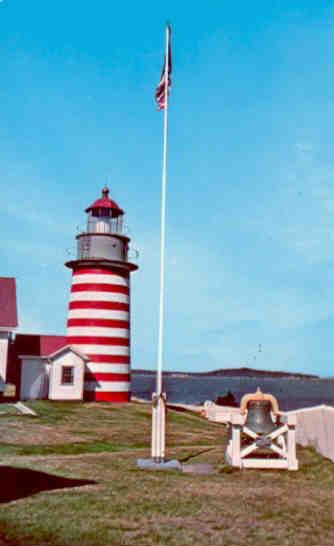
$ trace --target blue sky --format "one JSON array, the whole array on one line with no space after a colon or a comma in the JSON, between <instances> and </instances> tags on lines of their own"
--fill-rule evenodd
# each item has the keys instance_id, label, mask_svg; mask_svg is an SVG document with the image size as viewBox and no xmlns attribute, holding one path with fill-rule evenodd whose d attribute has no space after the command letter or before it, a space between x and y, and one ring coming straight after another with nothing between
<instances>
[{"instance_id":1,"label":"blue sky","mask_svg":"<svg viewBox=\"0 0 334 546\"><path fill-rule=\"evenodd\" d=\"M207 370L219 367L249 366L333 375L332 343L334 327L334 152L333 137L334 107L334 1L232 2L216 1L189 5L171 0L165 6L146 0L139 3L40 1L3 0L0 4L0 51L2 74L0 90L1 254L1 275L17 276L21 332L64 333L71 273L62 264L74 254L77 226L85 226L84 208L97 197L105 182L110 186L112 197L125 209L133 246L139 250L139 271L133 275L132 294L133 367L155 368L158 313L160 172L162 144L162 115L154 109L153 94L159 79L163 55L164 24L167 17L173 25L173 84L170 101L170 147L168 188L165 365L168 369Z\"/></svg>"}]
</instances>

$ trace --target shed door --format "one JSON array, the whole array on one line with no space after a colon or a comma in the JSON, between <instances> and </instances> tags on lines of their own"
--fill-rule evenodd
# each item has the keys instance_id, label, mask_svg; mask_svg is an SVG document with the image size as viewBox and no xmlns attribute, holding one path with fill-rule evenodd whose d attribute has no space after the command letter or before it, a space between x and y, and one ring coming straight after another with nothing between
<instances>
[{"instance_id":1,"label":"shed door","mask_svg":"<svg viewBox=\"0 0 334 546\"><path fill-rule=\"evenodd\" d=\"M38 399L46 399L48 396L48 376L46 367L43 361L39 359L33 360L24 360L23 358L21 369L21 385L20 398L21 400Z\"/></svg>"}]
</instances>

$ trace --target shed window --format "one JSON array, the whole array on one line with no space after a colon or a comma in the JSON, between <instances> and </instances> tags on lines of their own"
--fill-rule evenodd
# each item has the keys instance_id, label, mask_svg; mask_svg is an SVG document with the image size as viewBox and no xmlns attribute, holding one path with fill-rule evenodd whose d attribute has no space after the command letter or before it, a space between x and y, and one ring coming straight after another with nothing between
<instances>
[{"instance_id":1,"label":"shed window","mask_svg":"<svg viewBox=\"0 0 334 546\"><path fill-rule=\"evenodd\" d=\"M64 385L72 385L74 382L74 367L72 366L63 366L62 369L61 384Z\"/></svg>"}]
</instances>

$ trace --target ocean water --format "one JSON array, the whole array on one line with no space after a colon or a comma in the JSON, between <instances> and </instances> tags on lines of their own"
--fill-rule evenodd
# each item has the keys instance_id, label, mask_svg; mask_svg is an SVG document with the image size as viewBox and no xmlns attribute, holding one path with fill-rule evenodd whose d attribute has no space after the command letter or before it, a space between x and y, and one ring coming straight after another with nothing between
<instances>
[{"instance_id":1,"label":"ocean water","mask_svg":"<svg viewBox=\"0 0 334 546\"><path fill-rule=\"evenodd\" d=\"M255 391L259 385L263 392L272 393L278 400L280 409L285 410L296 409L321 404L334 405L334 379L306 379L227 377L170 377L164 378L164 390L167 394L168 401L172 403L200 404L207 400L214 400L219 396L224 395L229 390L233 393L238 402L244 394ZM150 400L152 393L155 389L155 376L144 375L132 373L132 392L134 396L145 399Z\"/></svg>"}]
</instances>

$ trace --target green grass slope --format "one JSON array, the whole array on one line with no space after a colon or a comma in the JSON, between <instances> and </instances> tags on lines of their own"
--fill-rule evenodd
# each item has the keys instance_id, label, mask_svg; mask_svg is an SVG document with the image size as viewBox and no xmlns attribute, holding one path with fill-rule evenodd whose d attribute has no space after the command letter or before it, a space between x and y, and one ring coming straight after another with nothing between
<instances>
[{"instance_id":1,"label":"green grass slope","mask_svg":"<svg viewBox=\"0 0 334 546\"><path fill-rule=\"evenodd\" d=\"M0 543L21 546L43 545L64 546L191 546L267 546L271 545L330 546L334 545L334 465L311 450L301 448L298 453L301 469L297 472L276 471L234 470L224 464L224 451L226 443L226 428L209 422L194 414L168 411L168 440L169 456L190 462L211 462L217 473L208 476L166 472L146 472L136 468L136 458L149 456L150 425L150 406L134 403L122 405L55 403L42 401L29 404L38 414L38 418L5 414L0 416L0 501ZM25 485L22 490L23 475Z\"/></svg>"}]
</instances>

